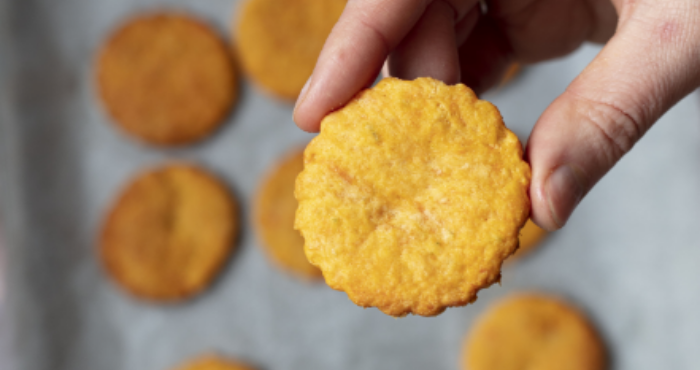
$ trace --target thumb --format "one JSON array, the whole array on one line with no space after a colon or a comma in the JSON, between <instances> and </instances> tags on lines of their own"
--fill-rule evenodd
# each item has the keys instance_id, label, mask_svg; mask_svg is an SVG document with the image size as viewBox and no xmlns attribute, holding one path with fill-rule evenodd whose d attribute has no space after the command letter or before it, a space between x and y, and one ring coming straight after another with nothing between
<instances>
[{"instance_id":1,"label":"thumb","mask_svg":"<svg viewBox=\"0 0 700 370\"><path fill-rule=\"evenodd\" d=\"M700 3L694 0L626 1L632 9L618 8L620 18L617 32L596 58L546 110L535 125L528 144L527 152L532 168L532 182L530 190L533 220L545 229L553 230L563 227L574 209L585 195L643 135L658 118L698 85L700 65L700 21Z\"/></svg>"}]
</instances>

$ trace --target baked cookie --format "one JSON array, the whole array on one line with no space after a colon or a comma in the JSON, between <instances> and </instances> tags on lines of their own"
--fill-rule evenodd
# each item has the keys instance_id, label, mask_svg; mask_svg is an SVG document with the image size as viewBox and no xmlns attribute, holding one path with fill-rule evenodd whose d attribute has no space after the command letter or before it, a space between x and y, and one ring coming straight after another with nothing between
<instances>
[{"instance_id":1,"label":"baked cookie","mask_svg":"<svg viewBox=\"0 0 700 370\"><path fill-rule=\"evenodd\" d=\"M514 79L520 73L521 69L521 65L518 62L514 62L509 65L504 74L499 85L502 87L506 85Z\"/></svg>"},{"instance_id":2,"label":"baked cookie","mask_svg":"<svg viewBox=\"0 0 700 370\"><path fill-rule=\"evenodd\" d=\"M243 69L254 81L268 91L282 98L292 100L296 99L313 70L325 41L344 9L347 0L248 0L241 10L234 36Z\"/></svg>"},{"instance_id":3,"label":"baked cookie","mask_svg":"<svg viewBox=\"0 0 700 370\"><path fill-rule=\"evenodd\" d=\"M547 231L539 227L535 223L528 219L527 223L525 225L520 231L519 243L519 248L513 257L521 257L533 250L547 235Z\"/></svg>"},{"instance_id":4,"label":"baked cookie","mask_svg":"<svg viewBox=\"0 0 700 370\"><path fill-rule=\"evenodd\" d=\"M184 299L201 291L212 281L224 264L233 247L233 242L238 230L237 206L226 187L216 178L199 168L184 164L171 164L148 172L136 178L123 192L111 210L104 224L100 241L100 255L107 270L124 289L141 298L160 301L170 301Z\"/></svg>"},{"instance_id":5,"label":"baked cookie","mask_svg":"<svg viewBox=\"0 0 700 370\"><path fill-rule=\"evenodd\" d=\"M316 279L322 277L319 269L309 263L304 252L304 241L299 232L294 229L294 221L298 203L294 196L294 189L296 177L303 170L303 151L299 150L287 156L268 174L256 198L254 210L255 226L262 241L262 245L270 258L283 268L305 278Z\"/></svg>"},{"instance_id":6,"label":"baked cookie","mask_svg":"<svg viewBox=\"0 0 700 370\"><path fill-rule=\"evenodd\" d=\"M480 317L468 336L464 348L463 370L518 370L526 368L530 370L604 370L607 364L604 346L599 336L583 314L574 308L556 299L547 296L530 294L511 297L501 302Z\"/></svg>"},{"instance_id":7,"label":"baked cookie","mask_svg":"<svg viewBox=\"0 0 700 370\"><path fill-rule=\"evenodd\" d=\"M186 144L199 140L212 133L222 122L236 98L236 77L228 48L211 28L199 21L188 16L174 13L144 15L133 19L118 29L106 42L100 51L97 63L97 77L99 92L106 108L117 124L129 134L151 144L168 146Z\"/></svg>"},{"instance_id":8,"label":"baked cookie","mask_svg":"<svg viewBox=\"0 0 700 370\"><path fill-rule=\"evenodd\" d=\"M203 356L174 369L177 370L254 370L253 368L236 361L230 359L226 359L215 355L206 355L208 356Z\"/></svg>"},{"instance_id":9,"label":"baked cookie","mask_svg":"<svg viewBox=\"0 0 700 370\"><path fill-rule=\"evenodd\" d=\"M361 92L343 108L328 115L322 121L320 134L307 146L303 171L297 179L295 194L299 202L295 225L305 239L305 251L310 262L320 268L329 286L346 292L352 301L363 307L373 306L390 315L399 316L410 313L427 316L439 314L447 307L464 305L475 300L479 290L499 281L502 262L517 249L519 230L528 218L530 203L528 194L530 167L522 158L522 147L516 136L505 127L498 111L492 104L480 100L464 85L449 86L427 77L406 82L388 77L375 87Z\"/></svg>"}]
</instances>

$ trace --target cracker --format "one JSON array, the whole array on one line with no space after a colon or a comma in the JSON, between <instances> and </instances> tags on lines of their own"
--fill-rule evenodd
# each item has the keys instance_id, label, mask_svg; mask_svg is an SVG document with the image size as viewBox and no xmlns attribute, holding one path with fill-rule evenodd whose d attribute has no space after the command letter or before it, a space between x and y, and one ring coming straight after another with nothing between
<instances>
[{"instance_id":1,"label":"cracker","mask_svg":"<svg viewBox=\"0 0 700 370\"><path fill-rule=\"evenodd\" d=\"M464 351L463 369L474 370L518 370L526 368L533 370L604 370L607 364L605 350L601 339L586 317L575 308L557 299L541 295L526 294L513 296L497 304L480 317L465 342Z\"/></svg>"},{"instance_id":2,"label":"cracker","mask_svg":"<svg viewBox=\"0 0 700 370\"><path fill-rule=\"evenodd\" d=\"M517 251L513 256L518 258L523 256L529 253L537 247L540 243L547 235L547 231L541 228L534 223L530 219L520 231L519 243L519 247Z\"/></svg>"},{"instance_id":3,"label":"cracker","mask_svg":"<svg viewBox=\"0 0 700 370\"><path fill-rule=\"evenodd\" d=\"M296 178L303 168L303 151L299 150L288 155L268 174L261 187L256 198L254 210L255 225L266 253L277 265L302 277L310 279L317 279L321 277L321 273L319 269L309 263L304 252L304 241L299 232L294 229L294 221L298 203L294 196L294 186Z\"/></svg>"},{"instance_id":4,"label":"cracker","mask_svg":"<svg viewBox=\"0 0 700 370\"><path fill-rule=\"evenodd\" d=\"M253 368L234 360L225 358L215 355L206 355L193 360L176 368L175 370L253 370Z\"/></svg>"},{"instance_id":5,"label":"cracker","mask_svg":"<svg viewBox=\"0 0 700 370\"><path fill-rule=\"evenodd\" d=\"M408 82L390 78L382 81L375 87L362 92L343 108L326 116L321 123L321 133L307 146L303 171L297 179L295 195L300 203L295 226L305 238L305 251L310 262L320 268L329 286L346 292L352 301L363 307L373 306L390 315L399 316L410 313L427 316L439 314L447 307L464 305L474 301L479 290L499 281L502 262L517 249L518 231L528 218L530 205L528 193L530 167L522 158L522 147L516 136L504 126L499 112L492 104L477 99L474 93L464 85L449 86L427 77Z\"/></svg>"},{"instance_id":6,"label":"cracker","mask_svg":"<svg viewBox=\"0 0 700 370\"><path fill-rule=\"evenodd\" d=\"M341 14L346 4L346 0L248 0L241 10L234 36L243 70L261 87L279 97L291 100L296 99L313 70L325 41Z\"/></svg>"},{"instance_id":7,"label":"cracker","mask_svg":"<svg viewBox=\"0 0 700 370\"><path fill-rule=\"evenodd\" d=\"M236 98L236 77L227 46L210 27L189 16L175 13L160 13L136 17L122 26L111 35L100 51L97 63L97 79L100 96L106 108L115 121L125 132L150 144L169 146L192 143L210 135L223 121Z\"/></svg>"},{"instance_id":8,"label":"cracker","mask_svg":"<svg viewBox=\"0 0 700 370\"><path fill-rule=\"evenodd\" d=\"M512 62L507 68L503 75L499 84L499 87L502 87L508 84L514 80L521 72L522 67L519 63L515 62Z\"/></svg>"},{"instance_id":9,"label":"cracker","mask_svg":"<svg viewBox=\"0 0 700 370\"><path fill-rule=\"evenodd\" d=\"M233 247L233 242L238 230L237 205L223 184L212 175L194 166L183 164L171 164L152 170L137 177L120 196L111 210L103 226L100 243L100 253L104 266L118 284L136 296L154 301L170 301L179 300L192 296L207 287L223 266Z\"/></svg>"}]
</instances>

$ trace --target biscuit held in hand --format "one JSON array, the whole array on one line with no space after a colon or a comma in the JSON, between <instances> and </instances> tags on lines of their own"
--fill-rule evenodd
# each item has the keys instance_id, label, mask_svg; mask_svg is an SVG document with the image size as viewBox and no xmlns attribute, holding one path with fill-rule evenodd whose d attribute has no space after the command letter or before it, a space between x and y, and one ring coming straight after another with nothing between
<instances>
[{"instance_id":1,"label":"biscuit held in hand","mask_svg":"<svg viewBox=\"0 0 700 370\"><path fill-rule=\"evenodd\" d=\"M237 206L227 189L217 178L194 166L182 164L171 164L148 172L136 178L119 197L104 224L100 242L100 254L105 267L115 280L128 291L141 298L159 301L172 301L187 298L205 289L223 266L233 247L233 241L238 231Z\"/></svg>"},{"instance_id":2,"label":"biscuit held in hand","mask_svg":"<svg viewBox=\"0 0 700 370\"><path fill-rule=\"evenodd\" d=\"M326 116L321 125L321 133L306 148L304 169L297 179L295 195L300 203L295 225L305 239L305 250L309 261L320 268L329 286L346 292L352 301L364 307L374 306L390 315L399 316L411 313L427 316L439 314L447 307L464 305L475 300L478 291L498 281L503 260L515 251L518 243L518 232L528 218L530 204L527 190L530 182L530 167L522 160L522 147L516 136L505 127L498 111L491 103L478 100L473 92L463 85L448 86L434 79L422 78L409 82L390 78L382 81L374 88L362 92L343 108Z\"/></svg>"}]
</instances>

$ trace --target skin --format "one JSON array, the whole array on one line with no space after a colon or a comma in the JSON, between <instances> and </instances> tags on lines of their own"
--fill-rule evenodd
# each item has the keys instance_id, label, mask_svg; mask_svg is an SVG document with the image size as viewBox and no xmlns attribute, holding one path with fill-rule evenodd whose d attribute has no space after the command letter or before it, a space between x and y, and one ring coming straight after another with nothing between
<instances>
[{"instance_id":1,"label":"skin","mask_svg":"<svg viewBox=\"0 0 700 370\"><path fill-rule=\"evenodd\" d=\"M328 39L315 68L295 107L294 118L299 127L310 132L318 132L321 119L329 112L345 104L359 91L372 83L383 66L387 74L405 79L428 76L450 83L464 82L478 93L496 84L509 62L534 63L568 54L587 41L606 43L601 52L552 104L544 111L532 131L526 150L533 174L530 192L532 203L531 217L540 226L550 231L563 227L576 206L589 191L669 108L700 85L700 0L490 0L487 14L482 14L477 0L350 0L343 14Z\"/></svg>"}]
</instances>

